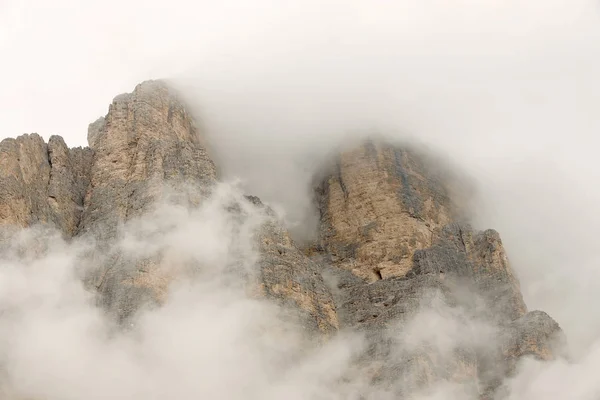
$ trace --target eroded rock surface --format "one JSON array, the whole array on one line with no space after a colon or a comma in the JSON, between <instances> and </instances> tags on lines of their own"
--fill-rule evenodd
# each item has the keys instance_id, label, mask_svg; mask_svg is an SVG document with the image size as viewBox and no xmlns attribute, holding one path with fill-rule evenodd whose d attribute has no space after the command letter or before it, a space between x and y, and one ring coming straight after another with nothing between
<instances>
[{"instance_id":1,"label":"eroded rock surface","mask_svg":"<svg viewBox=\"0 0 600 400\"><path fill-rule=\"evenodd\" d=\"M91 124L88 130L88 141L94 153L81 223L78 231L79 235L92 235L101 243L109 243L117 239L117 234L126 222L150 212L158 202L164 201L171 193L177 194L181 201L196 205L210 193L210 189L217 181L216 167L208 155L207 150L193 120L176 93L161 81L147 81L137 86L133 92L115 97L106 116ZM162 266L162 258L159 254L138 260L128 258L121 253L115 253L104 263L106 267L94 271L87 281L102 294L102 304L122 320L133 315L142 304L163 302L170 283L174 277L170 270Z\"/></svg>"},{"instance_id":2,"label":"eroded rock surface","mask_svg":"<svg viewBox=\"0 0 600 400\"><path fill-rule=\"evenodd\" d=\"M498 232L491 230L476 232L465 222L459 206L453 202L451 182L436 174L436 169L417 153L383 142L366 141L354 149L341 153L334 168L318 189L317 195L321 213L320 258L330 275L341 328L352 328L367 332L371 343L365 358L374 372L373 377L390 385L399 379L409 379L405 384L412 388L425 388L434 381L449 380L466 384L478 393L488 395L496 390L502 378L510 374L519 358L527 354L542 359L551 359L559 330L558 324L545 314L536 311L528 313L520 291L519 283L510 265ZM390 331L395 326L408 324L424 310L433 309L424 299L438 299L457 314L452 318L483 325L491 332L486 345L479 347L464 342L451 349L455 356L441 358L437 350L410 349L398 342ZM401 354L390 357L398 349L402 349Z\"/></svg>"},{"instance_id":3,"label":"eroded rock surface","mask_svg":"<svg viewBox=\"0 0 600 400\"><path fill-rule=\"evenodd\" d=\"M86 197L86 204L80 228L81 232L93 231L97 235L111 237L122 223L147 211L162 197L169 186L198 188L199 192L208 190L217 180L216 168L209 156L193 120L176 94L165 84L159 81L149 81L138 85L132 93L117 96L110 105L108 114L91 125L89 131L90 144L95 153L91 169L90 182Z\"/></svg>"},{"instance_id":4,"label":"eroded rock surface","mask_svg":"<svg viewBox=\"0 0 600 400\"><path fill-rule=\"evenodd\" d=\"M0 144L0 225L16 227L27 227L37 224L45 224L59 229L67 236L72 236L78 227L83 209L84 197L89 181L92 153L90 149L75 148L70 150L59 136L52 136L47 145L38 134L27 134L14 139L5 139Z\"/></svg>"},{"instance_id":5,"label":"eroded rock surface","mask_svg":"<svg viewBox=\"0 0 600 400\"><path fill-rule=\"evenodd\" d=\"M394 389L400 397L442 380L464 384L475 395L492 396L524 355L546 360L555 357L554 345L562 334L557 323L541 311L528 311L498 233L492 230L476 232L466 222L449 178L432 161L416 151L373 139L338 155L329 174L318 187L317 196L321 217L318 243L309 256L299 249L272 211L256 197L248 196L226 206L233 219L227 227L242 236L250 213L263 217L252 238L257 257L253 262L257 273L248 277L253 293L270 299L297 313L307 331L326 338L345 328L365 333L368 345L357 361L361 375L371 379L372 384ZM194 209L208 199L218 182L218 174L202 134L179 96L162 81L149 81L138 85L132 93L116 96L106 115L90 125L88 133L89 148L69 149L61 138L54 135L47 144L36 133L0 142L0 225L9 230L39 225L58 229L65 238L94 238L97 250L81 261L94 266L84 278L88 287L98 293L99 303L121 323L130 320L142 307L158 307L167 300L171 283L202 266L160 247L142 254L130 254L115 244L123 238L123 230L155 211L156 205L169 202ZM473 323L486 325L486 346L458 337L449 348L438 348L435 337L412 335L407 346L407 330L412 330L426 311L442 321L450 321L458 332ZM140 232L148 237L168 231L171 223L167 217L164 225ZM247 273L239 266L247 263L241 250L239 259L231 259L230 272Z\"/></svg>"},{"instance_id":6,"label":"eroded rock surface","mask_svg":"<svg viewBox=\"0 0 600 400\"><path fill-rule=\"evenodd\" d=\"M68 149L61 137L53 136L47 144L36 134L4 140L0 146L0 224L22 228L42 223L60 229L66 237L92 237L98 244L98 250L87 262L98 266L88 271L85 279L89 288L99 293L99 303L122 323L133 317L140 308L158 306L167 299L170 284L179 276L190 271L180 267L161 248L145 256L130 255L114 244L121 239L125 223L135 221L152 212L157 204L167 202L196 208L207 197L218 180L217 169L209 155L202 135L178 94L162 81L147 81L137 86L133 92L115 97L106 115L90 125L88 131L89 148ZM297 248L282 225L273 216L266 219L255 241L260 255L258 262L261 293L299 312L306 329L330 334L337 329L337 319L332 298L316 265ZM248 197L251 207L265 209L259 199Z\"/></svg>"},{"instance_id":7,"label":"eroded rock surface","mask_svg":"<svg viewBox=\"0 0 600 400\"><path fill-rule=\"evenodd\" d=\"M321 241L331 261L341 267L352 270L356 274L370 281L378 279L405 275L412 267L412 257L415 251L431 246L436 231L452 220L455 210L446 187L421 160L408 150L385 145L379 142L367 141L363 145L339 155L333 173L321 184L319 199L321 214Z\"/></svg>"},{"instance_id":8,"label":"eroded rock surface","mask_svg":"<svg viewBox=\"0 0 600 400\"><path fill-rule=\"evenodd\" d=\"M311 331L318 331L328 334L334 333L339 327L338 317L331 292L324 282L320 266L313 261L297 248L287 232L275 219L270 219L261 229L259 235L259 249L260 257L258 262L260 269L261 288L265 295L302 311L304 315L303 321Z\"/></svg>"}]
</instances>

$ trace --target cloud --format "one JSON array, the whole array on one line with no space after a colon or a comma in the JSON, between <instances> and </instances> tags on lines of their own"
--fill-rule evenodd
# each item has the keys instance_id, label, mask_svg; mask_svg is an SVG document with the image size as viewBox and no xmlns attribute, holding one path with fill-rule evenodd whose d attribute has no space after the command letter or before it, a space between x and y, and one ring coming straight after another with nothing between
<instances>
[{"instance_id":1,"label":"cloud","mask_svg":"<svg viewBox=\"0 0 600 400\"><path fill-rule=\"evenodd\" d=\"M165 255L161 266L171 271L181 269L181 263L191 263L196 274L174 282L167 302L162 307L144 310L125 330L117 328L111 318L98 307L95 297L80 279L82 271L99 267L108 260L98 256L94 242L84 237L67 244L60 237L37 229L25 229L1 255L3 266L0 276L1 295L0 362L2 366L2 389L6 391L4 398L90 399L205 398L312 398L316 392L327 389L343 371L353 351L352 341L340 338L318 348L311 344L285 310L266 301L248 296L243 274L226 277L231 266L241 263L250 275L257 275L253 234L265 216L248 204L241 206L254 211L241 221L226 208L242 199L241 192L223 183L199 209L191 211L173 205L162 207L125 227L121 239L108 248L133 262L160 253ZM27 256L21 253L33 246L38 247Z\"/></svg>"},{"instance_id":2,"label":"cloud","mask_svg":"<svg viewBox=\"0 0 600 400\"><path fill-rule=\"evenodd\" d=\"M32 0L2 2L0 44L4 59L0 66L0 136L10 136L35 130L47 138L52 134L63 134L70 145L84 145L87 124L106 112L106 105L116 93L130 91L137 82L154 77L170 78L184 93L201 120L225 176L242 178L245 190L261 197L285 214L290 227L305 236L315 224L310 187L315 168L348 134L377 131L398 139L417 139L450 158L477 183L479 199L472 211L478 226L500 230L529 307L545 310L560 322L578 359L591 359L600 331L600 320L589 311L598 294L595 230L600 220L595 206L600 200L595 183L600 177L596 160L600 53L597 2L584 0L518 1L324 1L174 1L82 2L63 0L51 4ZM48 332L67 334L64 344L77 343L82 332L105 323L89 310L87 295L71 280L74 248L51 239L52 247L68 249L68 254L52 254L42 260L21 259L3 272L6 304L36 304L49 297L51 313L74 313L67 326L50 317ZM184 222L169 239L169 245L211 264L231 250L223 243L211 241L215 231L227 236L226 223L217 221L203 227ZM207 239L214 250L177 248L192 231ZM103 356L119 358L121 353L96 341L97 353L90 353L85 364ZM553 368L585 368L557 365L532 371L542 379L554 379ZM29 332L38 333L36 322L22 316ZM123 382L124 394L138 389L135 383ZM62 296L76 298L74 310ZM108 370L108 360L92 372ZM73 393L81 394L73 378ZM133 360L123 360L124 365L136 365ZM313 222L305 232L306 219Z\"/></svg>"},{"instance_id":3,"label":"cloud","mask_svg":"<svg viewBox=\"0 0 600 400\"><path fill-rule=\"evenodd\" d=\"M394 398L400 390L407 395L407 382L416 382L416 372L411 369L403 371L403 377L390 387L373 384L367 370L373 366L361 362L367 343L363 334L346 329L326 342L308 335L290 309L251 295L253 278L259 275L254 239L268 216L245 200L237 185L221 182L198 209L189 209L169 201L158 204L155 210L124 225L114 243L96 243L91 237L81 237L66 243L58 233L38 227L25 229L2 246L0 279L0 391L6 399L41 398L50 400L91 399L205 398L244 399L335 399ZM460 308L450 309L435 293L431 301L422 303L423 312L384 334L394 344L389 355L381 361L390 365L402 363L409 354L419 355L426 349L436 355L438 363L452 363L456 349L480 341L482 349L493 344L482 340L488 327L484 322L472 321ZM124 326L119 326L99 305L94 290L83 276L114 261L114 253L132 265L157 255L164 273L177 272L162 307L145 307ZM427 388L417 385L409 392L422 398L435 398L443 393L456 399L472 398L466 386L433 380ZM230 211L235 203L245 212L241 214Z\"/></svg>"}]
</instances>

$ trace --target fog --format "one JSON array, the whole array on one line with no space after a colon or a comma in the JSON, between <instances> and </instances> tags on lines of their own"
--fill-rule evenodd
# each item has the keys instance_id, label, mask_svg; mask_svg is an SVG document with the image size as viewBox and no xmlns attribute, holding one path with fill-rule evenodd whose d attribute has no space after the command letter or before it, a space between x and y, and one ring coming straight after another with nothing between
<instances>
[{"instance_id":1,"label":"fog","mask_svg":"<svg viewBox=\"0 0 600 400\"><path fill-rule=\"evenodd\" d=\"M80 275L106 261L101 254L88 257L97 245L91 237L81 237L67 244L58 234L38 227L22 230L0 252L0 307L2 324L0 328L0 395L9 400L34 399L187 399L210 398L237 399L393 399L397 390L422 399L448 398L471 399L473 394L468 386L440 381L425 390L411 390L417 378L410 373L401 376L392 388L374 386L355 362L365 343L359 332L343 332L324 342L308 336L290 310L269 301L248 295L245 277L258 273L252 234L269 216L246 203L238 186L231 183L222 183L216 187L211 197L194 211L170 202L160 203L156 210L127 224L119 233L119 239L108 249L103 246L103 255L116 251L133 262L165 253L160 267L169 272L183 270L186 262L191 261L196 267L191 275L182 274L172 284L168 300L159 308L145 309L123 329L117 329L113 320L97 307L92 294L81 285ZM391 328L388 335L396 341L394 356L401 358L428 345L442 366L453 359L455 347L475 344L481 348L494 345L488 341L492 329L483 321L469 319L460 308L451 309L433 292L430 300L414 320ZM247 216L241 219L226 209L233 204L240 204Z\"/></svg>"},{"instance_id":2,"label":"fog","mask_svg":"<svg viewBox=\"0 0 600 400\"><path fill-rule=\"evenodd\" d=\"M310 186L316 164L350 135L373 131L393 138L417 140L456 164L475 183L477 198L471 210L476 227L499 230L530 309L543 309L558 321L569 339L570 349L577 364L530 365L513 382L520 400L551 394L559 398L589 399L600 390L593 373L600 363L600 316L592 311L600 292L596 231L600 223L600 190L597 186L600 176L596 155L600 102L600 20L598 2L578 0L402 1L195 1L73 1L9 0L0 3L0 138L31 132L62 135L70 146L86 145L87 124L106 113L108 103L118 93L131 91L137 82L154 78L168 78L185 96L200 120L225 179L241 178L243 191L261 196L284 216L289 226L306 236L305 224L313 215ZM101 372L120 362L133 375L127 382L170 371L146 371L131 365L136 345L107 344L108 349L95 343L80 343L90 361L95 359L106 388L114 377ZM211 310L188 310L179 306L176 294L171 306L150 317L144 332L153 332L152 318L176 319L186 336L198 329L192 316L173 317L179 312L210 316ZM76 296L84 320L72 322L85 332L103 319L85 307L85 296L75 287L40 287L44 296ZM225 368L237 377L269 365L268 361L244 366L253 355L233 359ZM60 325L51 337L61 341L54 348L82 340L84 335ZM72 393L46 393L47 398L73 398L92 389L71 377ZM295 387L312 373L296 364L299 371L284 384ZM65 275L73 261L60 253L42 262L63 265ZM233 296L231 312L218 321L228 327L240 313ZM12 286L24 279L16 266L2 278ZM347 346L341 344L330 361L345 365ZM167 366L190 366L175 355L192 356L177 348ZM257 396L266 396L267 378L255 380ZM204 396L234 398L243 394L203 391ZM158 338L149 349L167 352ZM41 341L31 352L33 358L45 349ZM237 328L230 335L244 335L249 327ZM29 387L49 386L46 382L28 382ZM46 282L33 273L26 281ZM50 330L55 321L49 313L45 317ZM160 399L174 392L156 392L152 395ZM122 391L123 398L136 398L134 392ZM26 284L37 297L37 285ZM310 394L297 392L298 398L312 398ZM45 320L31 318L30 323L43 324ZM239 305L254 310L243 298ZM118 395L111 391L97 398ZM30 376L46 376L44 370Z\"/></svg>"}]
</instances>

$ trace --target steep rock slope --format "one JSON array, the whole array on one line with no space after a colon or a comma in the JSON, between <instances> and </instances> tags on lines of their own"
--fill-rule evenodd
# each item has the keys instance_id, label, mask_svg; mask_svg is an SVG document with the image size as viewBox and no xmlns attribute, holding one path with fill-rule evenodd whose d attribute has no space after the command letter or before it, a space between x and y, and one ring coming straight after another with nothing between
<instances>
[{"instance_id":1,"label":"steep rock slope","mask_svg":"<svg viewBox=\"0 0 600 400\"><path fill-rule=\"evenodd\" d=\"M80 229L81 232L93 231L97 235L113 236L116 228L124 222L147 211L160 198L167 185L195 187L204 191L217 181L216 167L208 155L201 136L183 104L175 94L163 83L151 81L137 86L133 93L116 96L110 106L108 114L90 126L88 137L94 156Z\"/></svg>"},{"instance_id":2,"label":"steep rock slope","mask_svg":"<svg viewBox=\"0 0 600 400\"><path fill-rule=\"evenodd\" d=\"M320 255L336 282L334 289L341 327L353 327L369 333L372 338L369 361L380 359L375 376L392 381L404 376L411 379L404 386L416 390L440 379L472 384L474 392L490 394L499 386L503 377L514 370L515 362L526 354L545 360L553 358L552 347L561 336L560 327L547 314L535 311L528 313L520 291L519 283L510 265L499 234L494 229L476 233L462 218L462 213L452 197L452 181L438 172L431 161L414 151L382 141L367 140L355 148L341 153L330 174L317 189L317 198L321 214ZM429 308L440 298L445 305L459 310L465 321L474 319L489 326L495 332L488 340L495 343L480 349L464 344L456 344L456 356L443 358L434 351L420 351L390 358L390 354L398 344L386 339L391 326L397 326L398 321L410 322L421 310ZM409 363L394 360L413 360Z\"/></svg>"},{"instance_id":3,"label":"steep rock slope","mask_svg":"<svg viewBox=\"0 0 600 400\"><path fill-rule=\"evenodd\" d=\"M489 396L497 390L522 356L530 355L545 360L554 357L553 343L561 334L558 324L542 311L528 312L498 233L492 230L476 233L464 220L447 177L419 152L373 140L339 154L330 175L318 186L317 197L321 214L319 252L311 258L298 248L270 209L254 197L239 198L229 205L234 230L246 222L248 210L265 216L252 239L257 251L257 276L252 277L252 293L271 299L297 313L307 331L333 335L339 328L364 331L370 343L358 361L362 375L369 375L373 384L400 388L399 396L441 380L463 383L472 388L474 395ZM47 145L36 133L0 142L0 224L4 231L39 225L58 229L65 238L91 238L99 244L85 262L94 266L84 278L89 288L98 293L99 303L121 323L130 320L140 308L160 305L167 298L172 281L187 273L172 266L163 248L144 255L131 256L115 245L123 235L123 227L155 211L155 206L168 201L194 208L209 198L220 179L202 135L177 93L158 80L140 83L132 93L116 96L107 114L89 126L89 148L69 149L60 137L53 136ZM431 349L430 343L408 349L400 344L398 331L413 323L422 311L440 308L466 327L474 318L491 326L490 345L483 350L474 344L458 341L447 355ZM244 260L233 260L233 270Z\"/></svg>"},{"instance_id":4,"label":"steep rock slope","mask_svg":"<svg viewBox=\"0 0 600 400\"><path fill-rule=\"evenodd\" d=\"M412 257L415 251L431 245L436 231L442 226L450 222L453 216L454 208L446 189L418 158L405 149L388 146L370 140L358 148L341 153L335 165L335 172L321 185L320 208L322 213L321 224L322 243L332 262L341 267L350 269L356 274L370 281L378 279L405 275L412 267Z\"/></svg>"},{"instance_id":5,"label":"steep rock slope","mask_svg":"<svg viewBox=\"0 0 600 400\"><path fill-rule=\"evenodd\" d=\"M114 246L125 223L152 211L157 203L167 200L193 207L199 205L210 193L217 180L217 168L209 156L201 133L177 94L162 81L147 81L137 86L133 92L115 97L106 115L90 125L88 133L90 148L68 149L61 137L53 136L47 145L37 133L4 140L0 145L0 224L5 230L41 225L61 230L66 237L92 237L98 244L98 250L86 262L94 264L85 279L90 289L98 291L100 303L122 322L134 316L139 307L160 304L166 299L169 285L180 271L166 265L162 250L147 256L133 258ZM332 299L315 264L299 251L272 214L260 229L256 241L260 249L258 291L300 311L307 327L330 333L338 327ZM258 209L265 209L259 201L243 200Z\"/></svg>"},{"instance_id":6,"label":"steep rock slope","mask_svg":"<svg viewBox=\"0 0 600 400\"><path fill-rule=\"evenodd\" d=\"M149 81L137 86L131 94L121 94L115 98L109 108L108 114L89 126L88 139L94 154L81 222L78 235L91 234L102 243L108 243L116 238L118 230L124 223L152 210L156 203L167 197L169 188L176 187L186 191L181 200L197 204L217 181L216 167L208 155L193 120L176 94L161 82ZM94 270L87 281L101 293L103 304L122 319L132 316L141 304L164 301L170 283L174 278L172 270L161 265L162 255L158 253L143 259L125 258L117 251L109 259L104 268Z\"/></svg>"},{"instance_id":7,"label":"steep rock slope","mask_svg":"<svg viewBox=\"0 0 600 400\"><path fill-rule=\"evenodd\" d=\"M59 229L67 236L71 236L75 233L80 222L85 192L89 183L89 173L92 157L92 150L79 148L69 149L61 137L52 135L47 145L38 134L22 135L16 139L5 139L0 144L0 224L16 227L25 227L40 223L50 225Z\"/></svg>"}]
</instances>

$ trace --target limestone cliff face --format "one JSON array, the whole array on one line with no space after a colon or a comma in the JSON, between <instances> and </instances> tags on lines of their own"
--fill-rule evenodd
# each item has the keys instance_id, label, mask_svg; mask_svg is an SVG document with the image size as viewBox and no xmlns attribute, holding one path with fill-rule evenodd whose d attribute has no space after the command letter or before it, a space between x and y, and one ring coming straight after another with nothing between
<instances>
[{"instance_id":1,"label":"limestone cliff face","mask_svg":"<svg viewBox=\"0 0 600 400\"><path fill-rule=\"evenodd\" d=\"M89 172L92 156L91 149L69 149L60 137L52 136L47 145L38 134L21 135L16 139L5 139L0 144L0 225L16 227L26 227L38 224L50 225L59 229L67 236L72 236L77 229L83 208L83 200L89 181Z\"/></svg>"},{"instance_id":2,"label":"limestone cliff face","mask_svg":"<svg viewBox=\"0 0 600 400\"><path fill-rule=\"evenodd\" d=\"M436 175L433 168L417 153L387 143L368 140L354 149L341 153L335 166L316 191L321 214L320 248L322 261L336 278L335 297L341 327L350 327L366 331L373 338L370 351L375 357L367 357L371 363L381 360L375 374L377 378L392 381L404 376L412 378L406 384L411 387L424 387L436 379L470 383L476 392L485 395L495 392L503 377L513 372L516 361L525 354L545 360L553 358L552 346L561 335L560 326L546 314L536 311L528 313L520 290L519 283L511 267L498 232L491 230L477 232L463 221L458 205L453 203L451 182ZM394 340L384 340L390 327L400 321L409 322L423 307L423 300L440 295L446 305L484 321L501 333L489 340L496 342L494 351L487 345L485 352L469 346L460 346L454 349L458 356L443 360L433 351L420 351L397 358L414 360L409 363L389 363L389 354L395 346Z\"/></svg>"},{"instance_id":3,"label":"limestone cliff face","mask_svg":"<svg viewBox=\"0 0 600 400\"><path fill-rule=\"evenodd\" d=\"M80 226L80 232L92 231L96 234L111 236L120 224L149 210L162 195L166 185L182 186L187 185L206 190L217 180L216 168L209 156L193 121L183 104L173 92L163 82L151 81L139 84L131 94L123 94L115 97L106 116L91 124L88 135L94 154L90 175L90 181L85 200L86 205Z\"/></svg>"},{"instance_id":4,"label":"limestone cliff face","mask_svg":"<svg viewBox=\"0 0 600 400\"><path fill-rule=\"evenodd\" d=\"M68 149L61 137L53 136L47 145L36 133L2 141L0 145L0 226L18 228L42 224L61 230L66 237L92 236L99 243L100 253L92 256L101 264L90 271L86 279L87 286L98 292L100 303L120 321L128 320L142 306L160 305L166 298L169 286L179 272L167 267L163 251L143 257L132 257L112 248L124 223L152 211L157 202L169 197L171 201L194 207L209 195L217 179L217 168L209 156L201 133L178 95L162 81L147 81L137 86L133 92L115 97L106 115L90 125L88 133L90 148ZM262 293L300 311L308 327L325 332L334 331L338 325L332 299L315 264L296 248L285 229L273 218L269 218L262 230L256 245L261 249L260 270Z\"/></svg>"},{"instance_id":5,"label":"limestone cliff face","mask_svg":"<svg viewBox=\"0 0 600 400\"><path fill-rule=\"evenodd\" d=\"M323 279L319 266L307 257L296 247L286 231L274 222L270 222L262 230L260 240L260 259L262 288L265 295L291 305L300 310L307 316L303 319L311 330L331 334L339 328L338 318L332 296Z\"/></svg>"},{"instance_id":6,"label":"limestone cliff face","mask_svg":"<svg viewBox=\"0 0 600 400\"><path fill-rule=\"evenodd\" d=\"M217 179L215 166L208 154L193 120L176 94L165 83L158 81L149 81L138 85L132 93L116 96L109 108L108 114L89 126L88 139L94 154L90 172L90 180L84 200L85 204L78 230L79 235L93 234L100 242L108 243L116 238L117 231L126 222L152 210L157 202L164 199L170 188L177 187L186 192L182 201L198 203L202 197L206 196ZM119 253L112 255L103 268L94 271L88 279L89 284L101 293L102 304L122 319L132 316L141 304L162 302L174 277L173 272L162 266L160 254L138 260L126 259Z\"/></svg>"},{"instance_id":7,"label":"limestone cliff face","mask_svg":"<svg viewBox=\"0 0 600 400\"><path fill-rule=\"evenodd\" d=\"M458 207L451 199L449 183L435 174L433 167L417 153L382 142L368 140L356 149L341 153L333 172L319 187L318 197L321 214L320 246L326 259L334 266L348 270L368 282L396 277L403 277L426 273L440 275L453 274L478 287L488 300L494 314L512 320L520 317L527 311L520 292L519 284L509 263L499 234L492 230L477 233L460 221Z\"/></svg>"},{"instance_id":8,"label":"limestone cliff face","mask_svg":"<svg viewBox=\"0 0 600 400\"><path fill-rule=\"evenodd\" d=\"M246 196L228 209L241 224L246 217L243 210L251 210L265 217L253 238L258 254L252 292L273 300L295 312L308 330L320 337L333 336L340 328L365 332L369 345L357 363L376 386L400 382L406 392L441 379L468 384L476 395L487 396L495 393L523 355L547 360L554 357L554 343L562 336L558 324L542 311L528 312L498 233L492 230L477 233L465 222L450 183L431 161L416 151L372 139L338 155L329 174L320 184L316 194L321 215L318 245L310 256L299 249L271 210L256 197ZM98 293L99 303L123 323L145 306L160 306L168 297L170 284L187 271L165 267L172 256L161 249L134 257L113 246L119 239L123 225L149 213L167 197L192 209L210 197L219 177L201 133L180 97L163 82L149 81L138 85L132 93L116 96L106 115L90 125L88 133L89 148L69 149L61 138L54 135L47 144L36 133L0 142L0 225L5 231L40 225L59 230L65 238L91 237L99 244L97 253L90 255L95 266L84 279L88 287ZM408 349L401 347L393 330L410 323L423 309L441 302L450 310L461 310L460 317L466 321L475 315L491 325L495 333L485 352L470 343L458 343L449 357L426 346Z\"/></svg>"},{"instance_id":9,"label":"limestone cliff face","mask_svg":"<svg viewBox=\"0 0 600 400\"><path fill-rule=\"evenodd\" d=\"M320 207L322 215L321 233L322 243L331 259L338 266L352 270L356 274L370 281L378 279L405 275L412 267L412 258L415 251L430 246L438 229L451 221L454 211L447 189L427 169L420 159L405 149L385 146L377 142L369 141L357 148L340 154L332 174L321 186Z\"/></svg>"}]
</instances>

